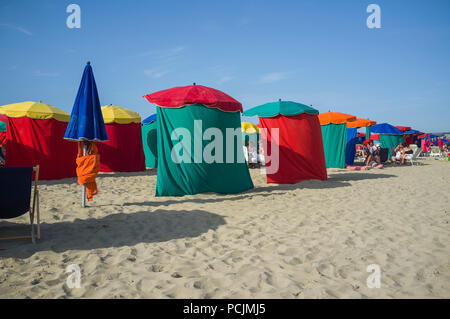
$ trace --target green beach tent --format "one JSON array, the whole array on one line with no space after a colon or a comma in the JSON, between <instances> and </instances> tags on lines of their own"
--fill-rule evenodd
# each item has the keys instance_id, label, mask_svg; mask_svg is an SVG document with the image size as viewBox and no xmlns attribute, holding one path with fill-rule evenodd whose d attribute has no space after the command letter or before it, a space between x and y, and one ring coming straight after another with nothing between
<instances>
[{"instance_id":1,"label":"green beach tent","mask_svg":"<svg viewBox=\"0 0 450 319\"><path fill-rule=\"evenodd\" d=\"M141 128L142 130L143 146L145 158L145 167L156 168L157 166L157 124L156 122L157 118L156 113L143 120Z\"/></svg>"},{"instance_id":2,"label":"green beach tent","mask_svg":"<svg viewBox=\"0 0 450 319\"><path fill-rule=\"evenodd\" d=\"M156 196L180 196L208 192L227 194L238 193L253 188L253 184L243 155L240 113L242 109L242 104L221 91L195 84L190 86L178 87L161 91L144 96L148 101L157 105L157 177Z\"/></svg>"},{"instance_id":3,"label":"green beach tent","mask_svg":"<svg viewBox=\"0 0 450 319\"><path fill-rule=\"evenodd\" d=\"M355 116L343 113L335 112L328 112L324 113L320 113L319 117L322 133L323 143L326 165L327 168L345 168L346 149L347 139L347 122L352 122L356 120Z\"/></svg>"},{"instance_id":4,"label":"green beach tent","mask_svg":"<svg viewBox=\"0 0 450 319\"><path fill-rule=\"evenodd\" d=\"M393 150L399 143L404 142L403 132L394 126L387 123L382 123L371 127L371 134L379 134L380 138L381 146L383 148L388 148L388 159L391 159L392 154Z\"/></svg>"}]
</instances>

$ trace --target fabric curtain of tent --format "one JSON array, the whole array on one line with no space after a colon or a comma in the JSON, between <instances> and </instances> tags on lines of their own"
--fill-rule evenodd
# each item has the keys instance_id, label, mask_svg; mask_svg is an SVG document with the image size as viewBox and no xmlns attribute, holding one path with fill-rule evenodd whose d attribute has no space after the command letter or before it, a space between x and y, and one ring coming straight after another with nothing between
<instances>
[{"instance_id":1,"label":"fabric curtain of tent","mask_svg":"<svg viewBox=\"0 0 450 319\"><path fill-rule=\"evenodd\" d=\"M306 113L290 116L278 115L274 117L259 117L261 126L267 130L262 130L262 138L267 140L267 145L268 149L265 156L273 156L271 148L272 142L272 132L273 128L279 128L279 156L278 171L267 175L267 182L281 184L293 184L301 181L314 179L323 180L327 180L327 175L325 163L320 125L317 115L312 115Z\"/></svg>"},{"instance_id":2,"label":"fabric curtain of tent","mask_svg":"<svg viewBox=\"0 0 450 319\"><path fill-rule=\"evenodd\" d=\"M345 152L346 154L345 159L345 163L348 165L353 165L356 152L356 146L357 140L356 136L357 132L357 128L347 128L347 140Z\"/></svg>"},{"instance_id":3,"label":"fabric curtain of tent","mask_svg":"<svg viewBox=\"0 0 450 319\"><path fill-rule=\"evenodd\" d=\"M98 151L100 155L100 172L130 172L145 171L145 161L142 142L141 123L135 123L122 124L116 123L110 123L105 125L106 132L108 137L108 141L97 143Z\"/></svg>"},{"instance_id":4,"label":"fabric curtain of tent","mask_svg":"<svg viewBox=\"0 0 450 319\"><path fill-rule=\"evenodd\" d=\"M158 161L156 196L175 196L190 195L205 192L213 192L227 194L238 193L254 187L243 155L240 114L239 112L226 112L216 108L210 108L200 104L193 104L178 108L157 107L157 137ZM210 140L203 140L202 135L209 128L218 129L223 137L212 135ZM233 140L234 144L232 149L226 145L232 141L226 138L227 127L233 129L235 133ZM211 163L207 163L202 153L210 151L217 158ZM182 128L182 134L174 133L175 140L172 140L173 130ZM180 156L178 163L172 159L172 149L176 157ZM216 147L212 151L210 143L215 143ZM197 125L200 123L194 120L201 120L201 128ZM230 152L234 153L232 158L227 158L232 156Z\"/></svg>"},{"instance_id":5,"label":"fabric curtain of tent","mask_svg":"<svg viewBox=\"0 0 450 319\"><path fill-rule=\"evenodd\" d=\"M401 142L405 142L402 135L394 135L380 134L381 147L383 148L387 148L388 150L388 160L392 159L391 158L393 149Z\"/></svg>"},{"instance_id":6,"label":"fabric curtain of tent","mask_svg":"<svg viewBox=\"0 0 450 319\"><path fill-rule=\"evenodd\" d=\"M371 128L372 127L368 126L366 128L366 139L369 139L371 134Z\"/></svg>"},{"instance_id":7,"label":"fabric curtain of tent","mask_svg":"<svg viewBox=\"0 0 450 319\"><path fill-rule=\"evenodd\" d=\"M321 126L322 134L326 165L327 168L345 168L346 147L347 139L347 130L346 123L338 124L331 123L329 124Z\"/></svg>"},{"instance_id":8,"label":"fabric curtain of tent","mask_svg":"<svg viewBox=\"0 0 450 319\"><path fill-rule=\"evenodd\" d=\"M414 140L414 136L412 135L403 135L404 140L408 145L413 144Z\"/></svg>"},{"instance_id":9,"label":"fabric curtain of tent","mask_svg":"<svg viewBox=\"0 0 450 319\"><path fill-rule=\"evenodd\" d=\"M15 167L40 165L39 179L48 180L67 178L76 176L76 165L74 159L77 153L77 145L63 139L68 123L59 121L54 119L32 119L28 117L16 118L8 117L6 140L6 165Z\"/></svg>"},{"instance_id":10,"label":"fabric curtain of tent","mask_svg":"<svg viewBox=\"0 0 450 319\"><path fill-rule=\"evenodd\" d=\"M7 117L1 114L0 115L0 145L6 143L6 130L7 126L6 121L7 121Z\"/></svg>"},{"instance_id":11,"label":"fabric curtain of tent","mask_svg":"<svg viewBox=\"0 0 450 319\"><path fill-rule=\"evenodd\" d=\"M149 124L142 124L142 130L143 146L145 158L145 163L146 167L155 168L157 167L157 122L153 122Z\"/></svg>"}]
</instances>

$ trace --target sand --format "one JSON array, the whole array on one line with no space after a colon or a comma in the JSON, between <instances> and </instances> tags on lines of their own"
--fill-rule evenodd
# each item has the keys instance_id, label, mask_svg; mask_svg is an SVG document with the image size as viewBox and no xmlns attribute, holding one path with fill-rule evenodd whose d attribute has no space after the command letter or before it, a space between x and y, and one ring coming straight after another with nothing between
<instances>
[{"instance_id":1,"label":"sand","mask_svg":"<svg viewBox=\"0 0 450 319\"><path fill-rule=\"evenodd\" d=\"M27 240L0 242L0 298L322 298L450 298L450 215L449 190L450 163L426 158L420 166L392 167L376 170L352 172L338 169L328 169L329 180L301 182L295 185L269 185L258 169L251 169L255 189L236 195L203 194L194 196L154 198L156 178L154 169L139 173L102 174L98 179L100 193L88 208L80 208L81 187L72 179L43 182L40 187L41 199L42 238L35 246ZM66 268L72 264L79 264L81 271L81 288L68 288ZM369 289L366 284L369 264L378 264L381 271L381 287ZM0 221L0 233L7 231L17 223L26 222L26 216L12 221Z\"/></svg>"}]
</instances>

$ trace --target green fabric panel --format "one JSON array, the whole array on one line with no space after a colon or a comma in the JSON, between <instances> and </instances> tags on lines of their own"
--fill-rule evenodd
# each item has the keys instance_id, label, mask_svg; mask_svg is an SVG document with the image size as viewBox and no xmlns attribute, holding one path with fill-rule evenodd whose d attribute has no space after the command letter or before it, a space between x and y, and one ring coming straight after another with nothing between
<instances>
[{"instance_id":1,"label":"green fabric panel","mask_svg":"<svg viewBox=\"0 0 450 319\"><path fill-rule=\"evenodd\" d=\"M267 103L250 109L243 112L243 116L273 117L281 114L287 116L297 115L302 113L315 114L319 114L319 111L309 106L299 103L288 101L276 101L278 102Z\"/></svg>"},{"instance_id":2,"label":"green fabric panel","mask_svg":"<svg viewBox=\"0 0 450 319\"><path fill-rule=\"evenodd\" d=\"M369 139L371 134L371 128L372 127L368 126L366 128L366 139Z\"/></svg>"},{"instance_id":3,"label":"green fabric panel","mask_svg":"<svg viewBox=\"0 0 450 319\"><path fill-rule=\"evenodd\" d=\"M388 154L388 160L392 159L391 158L393 149L401 142L405 142L402 135L392 135L380 134L380 140L382 149L383 148L387 148L389 149Z\"/></svg>"},{"instance_id":4,"label":"green fabric panel","mask_svg":"<svg viewBox=\"0 0 450 319\"><path fill-rule=\"evenodd\" d=\"M337 124L330 123L330 124L321 126L325 158L327 168L345 168L345 156L347 137L347 130L346 123Z\"/></svg>"},{"instance_id":5,"label":"green fabric panel","mask_svg":"<svg viewBox=\"0 0 450 319\"><path fill-rule=\"evenodd\" d=\"M146 167L157 168L157 126L156 122L148 124L142 124L142 132L143 146L145 158L145 163Z\"/></svg>"},{"instance_id":6,"label":"green fabric panel","mask_svg":"<svg viewBox=\"0 0 450 319\"><path fill-rule=\"evenodd\" d=\"M0 131L5 132L6 132L6 123L4 122L0 122Z\"/></svg>"},{"instance_id":7,"label":"green fabric panel","mask_svg":"<svg viewBox=\"0 0 450 319\"><path fill-rule=\"evenodd\" d=\"M253 184L243 155L240 112L224 112L216 108L210 108L197 104L178 108L169 108L157 107L157 137L158 161L156 196L175 196L190 195L205 192L213 192L226 194L237 193L253 188ZM222 134L223 152L222 163L206 163L202 155L195 163L195 138L198 134L201 140L198 148L202 154L206 146L217 139L213 136L211 141L202 139L202 134L209 128L217 128ZM226 128L233 128L237 133L234 139L234 157L230 163L226 163ZM182 140L189 137L182 135L172 141L171 135L175 128L185 128L190 135L190 147L188 149L188 143ZM171 150L175 148L182 151L177 153L190 159L190 163L183 162L177 163L172 160ZM194 120L202 120L202 128L195 127ZM215 150L214 154L219 154ZM241 159L240 163L236 160Z\"/></svg>"}]
</instances>

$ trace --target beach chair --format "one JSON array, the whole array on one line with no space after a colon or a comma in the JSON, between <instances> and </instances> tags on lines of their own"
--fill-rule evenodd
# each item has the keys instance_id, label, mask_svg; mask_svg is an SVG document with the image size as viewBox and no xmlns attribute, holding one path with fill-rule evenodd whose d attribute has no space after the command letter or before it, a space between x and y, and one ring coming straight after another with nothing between
<instances>
[{"instance_id":1,"label":"beach chair","mask_svg":"<svg viewBox=\"0 0 450 319\"><path fill-rule=\"evenodd\" d=\"M406 157L406 160L410 162L413 167L414 163L419 164L417 160L420 155L422 150L420 148L416 147L416 148L413 152L412 156L410 157Z\"/></svg>"},{"instance_id":2,"label":"beach chair","mask_svg":"<svg viewBox=\"0 0 450 319\"><path fill-rule=\"evenodd\" d=\"M35 243L35 238L40 239L40 224L39 201L38 179L39 177L39 164L35 167L0 167L0 219L10 219L19 217L29 212L30 218L31 234L28 236L0 237L0 240L11 240L16 239L31 238L32 242ZM32 175L35 171L35 179L33 184L32 180ZM37 233L35 230L35 217L36 215ZM32 192L34 196L30 196ZM0 233L2 228L0 226Z\"/></svg>"},{"instance_id":3,"label":"beach chair","mask_svg":"<svg viewBox=\"0 0 450 319\"><path fill-rule=\"evenodd\" d=\"M439 147L437 146L432 146L430 149L430 155L428 156L435 157L440 157L441 155L441 151Z\"/></svg>"}]
</instances>

